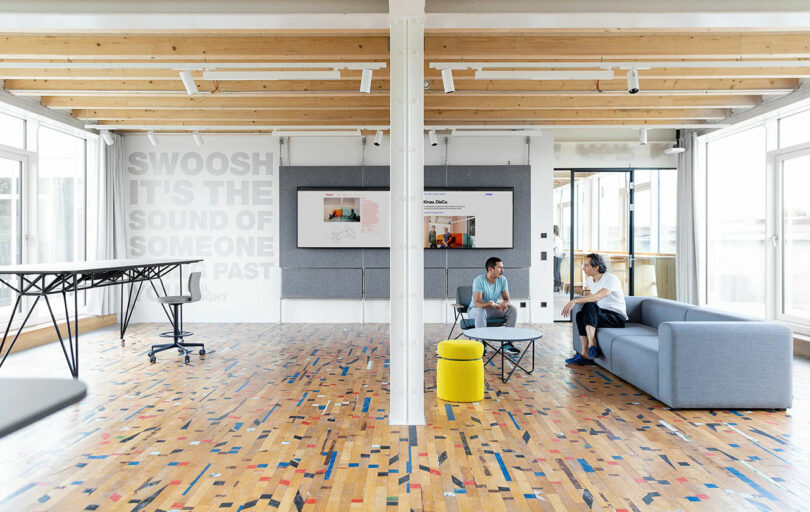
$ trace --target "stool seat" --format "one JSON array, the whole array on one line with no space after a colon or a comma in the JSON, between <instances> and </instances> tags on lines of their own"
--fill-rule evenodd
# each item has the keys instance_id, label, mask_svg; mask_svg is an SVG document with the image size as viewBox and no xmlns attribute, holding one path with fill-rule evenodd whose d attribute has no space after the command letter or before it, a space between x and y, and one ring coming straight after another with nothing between
<instances>
[{"instance_id":1,"label":"stool seat","mask_svg":"<svg viewBox=\"0 0 810 512\"><path fill-rule=\"evenodd\" d=\"M181 295L179 296L166 296L157 298L159 303L166 304L180 304L187 303L192 301L192 296Z\"/></svg>"},{"instance_id":2,"label":"stool seat","mask_svg":"<svg viewBox=\"0 0 810 512\"><path fill-rule=\"evenodd\" d=\"M473 360L480 359L483 355L483 344L479 342L475 342L467 339L453 339L441 341L438 346L438 357L451 360Z\"/></svg>"},{"instance_id":3,"label":"stool seat","mask_svg":"<svg viewBox=\"0 0 810 512\"><path fill-rule=\"evenodd\" d=\"M438 346L439 359L437 363L437 395L439 399L454 402L475 402L483 400L484 392L483 344L477 341L462 339L442 340Z\"/></svg>"}]
</instances>

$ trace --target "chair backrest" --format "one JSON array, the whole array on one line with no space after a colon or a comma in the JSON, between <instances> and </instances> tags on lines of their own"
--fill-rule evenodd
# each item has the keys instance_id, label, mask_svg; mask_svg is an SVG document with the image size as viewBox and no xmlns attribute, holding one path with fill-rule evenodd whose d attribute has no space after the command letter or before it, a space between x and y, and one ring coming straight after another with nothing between
<instances>
[{"instance_id":1,"label":"chair backrest","mask_svg":"<svg viewBox=\"0 0 810 512\"><path fill-rule=\"evenodd\" d=\"M201 300L201 288L200 286L201 272L192 272L189 276L188 285L188 289L191 296L191 302L195 302Z\"/></svg>"},{"instance_id":2,"label":"chair backrest","mask_svg":"<svg viewBox=\"0 0 810 512\"><path fill-rule=\"evenodd\" d=\"M472 300L472 286L458 286L457 289L457 295L456 299L457 303L468 307Z\"/></svg>"}]
</instances>

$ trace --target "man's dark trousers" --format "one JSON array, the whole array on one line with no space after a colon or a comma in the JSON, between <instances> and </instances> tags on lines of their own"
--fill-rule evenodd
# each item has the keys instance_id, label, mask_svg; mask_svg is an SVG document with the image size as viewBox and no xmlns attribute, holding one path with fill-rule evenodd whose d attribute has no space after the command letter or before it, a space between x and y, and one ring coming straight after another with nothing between
<instances>
[{"instance_id":1,"label":"man's dark trousers","mask_svg":"<svg viewBox=\"0 0 810 512\"><path fill-rule=\"evenodd\" d=\"M623 328L626 322L622 315L613 311L602 309L594 302L589 302L584 304L580 311L576 315L575 321L576 321L580 335L585 336L586 332L585 326L590 325L596 328L610 327Z\"/></svg>"}]
</instances>

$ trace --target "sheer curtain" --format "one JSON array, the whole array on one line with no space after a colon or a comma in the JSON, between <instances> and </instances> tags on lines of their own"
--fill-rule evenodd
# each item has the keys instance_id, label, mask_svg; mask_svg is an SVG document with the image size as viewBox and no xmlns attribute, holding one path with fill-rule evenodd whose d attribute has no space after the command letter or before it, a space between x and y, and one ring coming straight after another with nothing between
<instances>
[{"instance_id":1,"label":"sheer curtain","mask_svg":"<svg viewBox=\"0 0 810 512\"><path fill-rule=\"evenodd\" d=\"M123 139L120 135L112 134L113 144L108 146L101 144L101 151L104 153L99 180L98 211L100 215L97 234L98 240L96 259L101 260L127 258L126 207L126 200L128 190L123 157ZM120 309L120 293L119 286L103 287L100 296L99 312L103 315L117 313Z\"/></svg>"},{"instance_id":2,"label":"sheer curtain","mask_svg":"<svg viewBox=\"0 0 810 512\"><path fill-rule=\"evenodd\" d=\"M695 181L697 138L696 131L684 130L678 140L680 147L684 147L686 151L678 155L678 168L677 191L678 200L676 236L677 240L676 251L676 292L678 301L694 304L698 304L698 238L696 234Z\"/></svg>"}]
</instances>

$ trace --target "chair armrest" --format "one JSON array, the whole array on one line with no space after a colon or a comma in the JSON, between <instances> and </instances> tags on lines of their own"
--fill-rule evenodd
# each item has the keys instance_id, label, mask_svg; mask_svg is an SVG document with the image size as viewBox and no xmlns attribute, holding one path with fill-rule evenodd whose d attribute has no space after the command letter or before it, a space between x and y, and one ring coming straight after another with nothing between
<instances>
[{"instance_id":1,"label":"chair armrest","mask_svg":"<svg viewBox=\"0 0 810 512\"><path fill-rule=\"evenodd\" d=\"M457 304L453 304L452 307L457 310L466 310L467 306L468 307L467 305Z\"/></svg>"},{"instance_id":2,"label":"chair armrest","mask_svg":"<svg viewBox=\"0 0 810 512\"><path fill-rule=\"evenodd\" d=\"M674 408L786 408L792 406L792 362L793 338L791 329L784 325L771 322L723 321L694 321L690 322L662 322L658 329L659 399Z\"/></svg>"}]
</instances>

